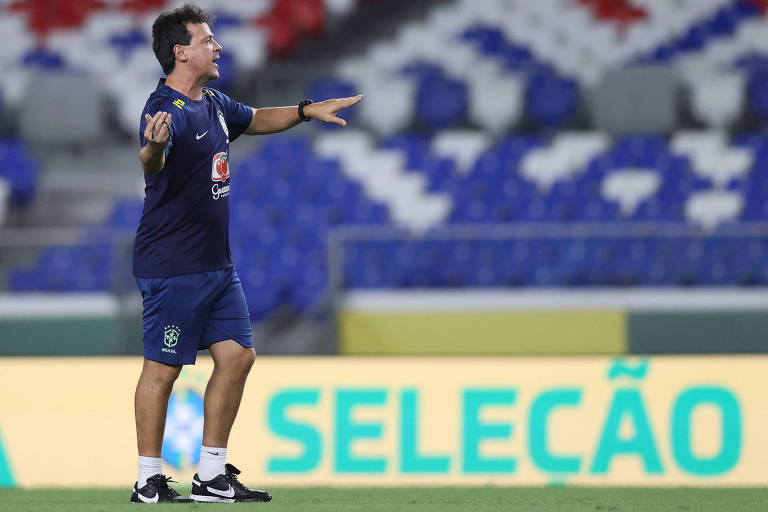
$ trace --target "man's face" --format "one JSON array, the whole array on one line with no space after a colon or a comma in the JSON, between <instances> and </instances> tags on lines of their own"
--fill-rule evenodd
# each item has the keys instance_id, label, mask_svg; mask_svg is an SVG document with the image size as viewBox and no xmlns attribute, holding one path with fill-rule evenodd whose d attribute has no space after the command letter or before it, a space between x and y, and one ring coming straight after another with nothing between
<instances>
[{"instance_id":1,"label":"man's face","mask_svg":"<svg viewBox=\"0 0 768 512\"><path fill-rule=\"evenodd\" d=\"M191 37L190 44L186 46L188 59L188 64L195 75L211 80L218 78L219 76L218 66L216 62L219 58L219 52L223 49L215 40L207 23L198 24L188 23L186 25Z\"/></svg>"}]
</instances>

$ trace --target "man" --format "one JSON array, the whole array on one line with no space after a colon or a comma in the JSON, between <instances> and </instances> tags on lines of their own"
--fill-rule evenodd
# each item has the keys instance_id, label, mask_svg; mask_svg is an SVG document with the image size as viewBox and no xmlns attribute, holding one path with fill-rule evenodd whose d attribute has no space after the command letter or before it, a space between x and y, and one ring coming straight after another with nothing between
<instances>
[{"instance_id":1,"label":"man","mask_svg":"<svg viewBox=\"0 0 768 512\"><path fill-rule=\"evenodd\" d=\"M242 397L246 379L255 357L248 311L239 279L231 261L228 230L230 177L228 161L229 143L243 133L253 135L280 132L312 118L345 126L345 121L335 116L338 111L362 100L361 96L312 103L307 99L298 106L258 109L248 107L204 85L219 76L217 61L222 48L213 37L207 13L190 4L160 15L152 26L153 50L167 76L148 99L141 121L139 158L145 174L145 204L134 247L134 271L143 299L144 364L134 397L140 472L130 502L216 502L271 501L271 496L265 491L248 489L237 480L238 469L225 462L228 437ZM204 428L198 473L194 476L191 499L184 498L167 484L171 480L161 473L161 449L167 406L172 387L184 364L194 364L198 349L209 349L215 365L204 395Z\"/></svg>"}]
</instances>

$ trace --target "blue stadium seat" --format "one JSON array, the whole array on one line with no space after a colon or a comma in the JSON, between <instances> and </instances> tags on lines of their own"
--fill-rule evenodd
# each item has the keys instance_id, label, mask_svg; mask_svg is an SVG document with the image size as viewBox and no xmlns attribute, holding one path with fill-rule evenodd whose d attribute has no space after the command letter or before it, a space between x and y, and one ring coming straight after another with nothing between
<instances>
[{"instance_id":1,"label":"blue stadium seat","mask_svg":"<svg viewBox=\"0 0 768 512\"><path fill-rule=\"evenodd\" d=\"M237 14L231 11L217 9L212 12L213 23L213 27L216 31L232 27L237 27L242 25L244 20Z\"/></svg>"},{"instance_id":2,"label":"blue stadium seat","mask_svg":"<svg viewBox=\"0 0 768 512\"><path fill-rule=\"evenodd\" d=\"M555 127L563 124L574 114L578 103L578 90L575 82L560 77L552 73L537 73L530 78L526 93L526 103L527 113L533 121L545 127Z\"/></svg>"},{"instance_id":3,"label":"blue stadium seat","mask_svg":"<svg viewBox=\"0 0 768 512\"><path fill-rule=\"evenodd\" d=\"M524 45L514 43L508 40L501 29L497 27L478 25L466 29L461 35L462 39L472 44L483 54L500 60L507 70L530 72L553 69L547 64L537 61L532 51Z\"/></svg>"},{"instance_id":4,"label":"blue stadium seat","mask_svg":"<svg viewBox=\"0 0 768 512\"><path fill-rule=\"evenodd\" d=\"M124 59L128 57L136 50L149 45L151 41L147 34L138 29L134 28L124 32L116 33L108 38L108 44L114 48L120 55L120 57Z\"/></svg>"},{"instance_id":5,"label":"blue stadium seat","mask_svg":"<svg viewBox=\"0 0 768 512\"><path fill-rule=\"evenodd\" d=\"M474 44L483 53L489 55L496 55L501 53L506 44L505 36L501 29L489 26L480 25L467 28L461 35L463 39Z\"/></svg>"},{"instance_id":6,"label":"blue stadium seat","mask_svg":"<svg viewBox=\"0 0 768 512\"><path fill-rule=\"evenodd\" d=\"M756 70L749 75L748 90L748 96L750 109L761 117L764 121L768 121L768 91L765 86L766 80L768 80L768 68Z\"/></svg>"},{"instance_id":7,"label":"blue stadium seat","mask_svg":"<svg viewBox=\"0 0 768 512\"><path fill-rule=\"evenodd\" d=\"M735 1L723 6L712 14L688 27L684 33L660 45L647 54L639 58L639 62L653 61L666 62L682 54L701 50L713 40L732 35L736 30L739 24L745 20L761 15L759 9L747 1Z\"/></svg>"},{"instance_id":8,"label":"blue stadium seat","mask_svg":"<svg viewBox=\"0 0 768 512\"><path fill-rule=\"evenodd\" d=\"M47 71L53 71L63 69L66 65L65 61L62 55L54 51L41 47L33 49L22 55L20 63L23 67L30 68L35 68Z\"/></svg>"},{"instance_id":9,"label":"blue stadium seat","mask_svg":"<svg viewBox=\"0 0 768 512\"><path fill-rule=\"evenodd\" d=\"M37 176L39 172L39 163L27 153L23 143L17 139L0 140L0 176L9 182L11 189L11 200L18 205L28 204L34 198L37 187Z\"/></svg>"},{"instance_id":10,"label":"blue stadium seat","mask_svg":"<svg viewBox=\"0 0 768 512\"><path fill-rule=\"evenodd\" d=\"M422 79L419 85L417 96L417 115L420 121L432 128L447 128L456 126L464 121L468 106L468 94L466 86L463 82L439 75L434 75Z\"/></svg>"}]
</instances>

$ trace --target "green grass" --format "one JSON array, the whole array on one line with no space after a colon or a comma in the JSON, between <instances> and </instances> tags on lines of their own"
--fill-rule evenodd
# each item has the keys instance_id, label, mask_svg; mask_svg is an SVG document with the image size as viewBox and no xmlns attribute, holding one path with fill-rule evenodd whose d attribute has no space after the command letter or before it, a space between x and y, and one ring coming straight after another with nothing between
<instances>
[{"instance_id":1,"label":"green grass","mask_svg":"<svg viewBox=\"0 0 768 512\"><path fill-rule=\"evenodd\" d=\"M327 488L278 488L271 491L274 497L271 503L223 505L219 504L153 505L153 509L180 508L198 510L216 507L260 510L302 512L387 511L481 512L616 511L651 512L655 511L736 512L768 511L768 489L722 489L700 488L657 489L622 488L452 488L357 488L349 489ZM122 510L134 510L136 505L127 504L131 490L34 490L0 489L0 512L47 512L88 512ZM188 488L178 487L179 492L189 492Z\"/></svg>"}]
</instances>

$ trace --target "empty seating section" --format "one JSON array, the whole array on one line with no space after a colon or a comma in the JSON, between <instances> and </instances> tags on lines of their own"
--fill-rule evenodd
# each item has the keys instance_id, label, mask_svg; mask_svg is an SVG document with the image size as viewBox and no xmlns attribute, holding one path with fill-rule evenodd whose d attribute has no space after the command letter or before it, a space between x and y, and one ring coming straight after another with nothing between
<instances>
[{"instance_id":1,"label":"empty seating section","mask_svg":"<svg viewBox=\"0 0 768 512\"><path fill-rule=\"evenodd\" d=\"M320 298L327 288L326 238L330 229L343 224L398 226L429 231L423 240L346 242L344 249L345 283L349 287L484 286L768 285L768 240L734 235L726 226L735 221L768 221L768 135L750 135L728 141L720 132L681 133L670 141L660 136L629 136L612 141L598 133L561 133L553 138L508 135L492 140L477 132L445 132L432 138L402 133L374 145L368 136L350 131L316 138L288 135L270 138L253 154L240 156L235 163L231 201L233 255L255 320L282 306L303 310ZM114 248L86 230L82 246L48 248L31 268L17 269L9 276L9 286L17 291L109 290ZM115 205L104 226L129 235L136 228L142 202L128 199ZM682 237L644 234L637 222L670 222L704 226L705 231ZM626 223L618 233L604 235L597 229L546 235L552 224L564 226L574 223ZM541 231L503 241L490 228L500 223L541 224ZM454 224L479 226L471 240L434 239L433 235ZM398 220L398 195L411 195L410 215ZM445 203L442 215L433 216L424 205L438 198ZM369 182L376 171L385 176L383 184ZM409 190L407 175L422 186ZM711 160L697 161L706 149ZM706 162L726 162L712 169ZM366 161L372 170L366 175Z\"/></svg>"},{"instance_id":2,"label":"empty seating section","mask_svg":"<svg viewBox=\"0 0 768 512\"><path fill-rule=\"evenodd\" d=\"M374 42L363 55L340 60L330 74L311 83L306 94L316 100L364 92L366 101L342 114L351 124L343 130L314 123L303 133L268 136L253 153L233 156L230 245L255 321L283 307L304 312L319 300L328 288L327 236L335 226L351 225L401 230L409 235L344 241L343 282L349 288L439 287L768 285L768 239L749 230L768 222L768 134L759 131L768 119L768 26L762 16L766 2L746 0L678 0L670 10L667 0L482 0L458 0L433 7L424 20L403 24L393 38ZM148 35L117 11L129 11L137 18L154 14L164 1L83 2L76 13L66 6L55 23L36 11L35 2L12 2L8 10L23 14L35 37L47 37L54 45L36 47L18 18L0 21L0 26L18 32L18 66L29 68L66 68L78 61L74 51L84 41L62 36L70 26L81 27L86 41L104 40L109 44L92 55L99 66L121 59L139 70L138 77L157 76L157 70L147 66ZM354 0L237 1L200 3L218 13L217 31L232 50L230 70L254 69L266 55L287 55L300 37L318 35L331 17L350 12ZM688 120L673 120L674 129L631 133L599 127L599 92L624 69L650 65L680 70L674 91L686 90ZM108 290L116 250L87 229L80 247L46 248L31 266L12 270L8 287L19 291ZM13 151L0 146L0 177L9 181L15 201L24 199L34 162L5 165ZM131 233L142 211L138 200L118 202L100 230ZM117 113L132 124L146 97L136 79L108 81L116 92L129 87L143 92L125 98ZM237 52L236 40L265 51ZM748 134L732 132L744 120L751 123ZM461 239L454 233L468 228L472 235ZM2 174L12 167L16 178ZM668 126L653 120L646 126Z\"/></svg>"},{"instance_id":3,"label":"empty seating section","mask_svg":"<svg viewBox=\"0 0 768 512\"><path fill-rule=\"evenodd\" d=\"M425 240L410 243L372 241L349 243L345 250L345 285L351 288L432 287L531 287L574 286L585 287L618 286L765 285L768 281L765 259L768 248L764 240L741 237L710 237L692 240L669 238L639 237L597 237L587 241L574 236L549 240L543 237L527 240L502 241L493 239L456 242Z\"/></svg>"},{"instance_id":4,"label":"empty seating section","mask_svg":"<svg viewBox=\"0 0 768 512\"><path fill-rule=\"evenodd\" d=\"M8 41L0 55L0 64L4 71L4 82L0 97L13 106L24 106L24 94L29 83L40 79L33 73L74 73L88 76L104 89L101 93L117 104L118 120L125 131L135 132L136 108L140 111L148 91L152 90L162 72L151 51L151 23L161 10L181 5L182 1L162 0L10 0L0 3L0 31ZM300 41L317 37L333 22L349 14L359 0L230 0L223 2L212 0L197 0L197 4L211 12L215 17L213 26L218 40L225 48L220 65L222 76L212 85L225 90L232 86L238 74L245 75L264 65L269 58L282 58L290 55Z\"/></svg>"},{"instance_id":5,"label":"empty seating section","mask_svg":"<svg viewBox=\"0 0 768 512\"><path fill-rule=\"evenodd\" d=\"M346 177L338 160L326 158L314 152L309 139L289 136L269 140L254 154L235 164L231 202L231 240L233 256L243 283L252 316L257 319L283 305L303 311L321 297L327 287L326 239L329 229L340 224L384 224L389 221L386 206L368 198L358 183Z\"/></svg>"}]
</instances>

